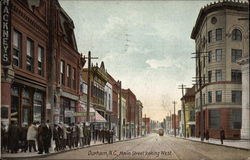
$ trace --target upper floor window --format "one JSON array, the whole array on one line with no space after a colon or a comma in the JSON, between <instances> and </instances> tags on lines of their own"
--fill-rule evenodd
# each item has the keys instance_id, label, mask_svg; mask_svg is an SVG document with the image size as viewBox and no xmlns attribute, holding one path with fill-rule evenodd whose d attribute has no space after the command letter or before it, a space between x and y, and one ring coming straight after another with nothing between
<instances>
[{"instance_id":1,"label":"upper floor window","mask_svg":"<svg viewBox=\"0 0 250 160\"><path fill-rule=\"evenodd\" d=\"M222 91L216 91L216 102L221 102L222 100Z\"/></svg>"},{"instance_id":2,"label":"upper floor window","mask_svg":"<svg viewBox=\"0 0 250 160\"><path fill-rule=\"evenodd\" d=\"M236 29L235 28L232 32L232 40L241 41L242 39L242 34L240 30Z\"/></svg>"},{"instance_id":3,"label":"upper floor window","mask_svg":"<svg viewBox=\"0 0 250 160\"><path fill-rule=\"evenodd\" d=\"M222 49L216 49L216 62L220 62L222 59Z\"/></svg>"},{"instance_id":4,"label":"upper floor window","mask_svg":"<svg viewBox=\"0 0 250 160\"><path fill-rule=\"evenodd\" d=\"M208 63L212 62L211 61L212 56L212 52L210 50L208 53Z\"/></svg>"},{"instance_id":5,"label":"upper floor window","mask_svg":"<svg viewBox=\"0 0 250 160\"><path fill-rule=\"evenodd\" d=\"M242 57L242 50L238 49L232 49L231 55L232 61L232 62L236 62L238 59Z\"/></svg>"},{"instance_id":6,"label":"upper floor window","mask_svg":"<svg viewBox=\"0 0 250 160\"><path fill-rule=\"evenodd\" d=\"M242 77L241 70L231 70L231 81L237 82L241 82L242 81Z\"/></svg>"},{"instance_id":7,"label":"upper floor window","mask_svg":"<svg viewBox=\"0 0 250 160\"><path fill-rule=\"evenodd\" d=\"M208 82L211 82L212 75L212 71L208 71Z\"/></svg>"},{"instance_id":8,"label":"upper floor window","mask_svg":"<svg viewBox=\"0 0 250 160\"><path fill-rule=\"evenodd\" d=\"M64 86L65 82L65 62L62 60L61 59L60 66L60 84L63 84Z\"/></svg>"},{"instance_id":9,"label":"upper floor window","mask_svg":"<svg viewBox=\"0 0 250 160\"><path fill-rule=\"evenodd\" d=\"M15 66L19 66L20 68L21 64L21 33L17 32L19 31L14 31L13 36L13 63Z\"/></svg>"},{"instance_id":10,"label":"upper floor window","mask_svg":"<svg viewBox=\"0 0 250 160\"><path fill-rule=\"evenodd\" d=\"M38 74L42 76L44 76L44 65L43 67L44 59L44 51L43 47L39 46L38 47Z\"/></svg>"},{"instance_id":11,"label":"upper floor window","mask_svg":"<svg viewBox=\"0 0 250 160\"><path fill-rule=\"evenodd\" d=\"M216 70L215 76L216 78L216 82L219 81L223 80L222 79L222 71L220 70Z\"/></svg>"},{"instance_id":12,"label":"upper floor window","mask_svg":"<svg viewBox=\"0 0 250 160\"><path fill-rule=\"evenodd\" d=\"M242 95L242 91L238 91L234 90L232 92L232 102L235 103L241 103Z\"/></svg>"},{"instance_id":13,"label":"upper floor window","mask_svg":"<svg viewBox=\"0 0 250 160\"><path fill-rule=\"evenodd\" d=\"M212 103L212 91L208 91L208 103Z\"/></svg>"},{"instance_id":14,"label":"upper floor window","mask_svg":"<svg viewBox=\"0 0 250 160\"><path fill-rule=\"evenodd\" d=\"M67 83L68 87L71 87L71 67L68 63L67 67L66 71L67 69Z\"/></svg>"},{"instance_id":15,"label":"upper floor window","mask_svg":"<svg viewBox=\"0 0 250 160\"><path fill-rule=\"evenodd\" d=\"M216 41L221 40L222 40L222 29L220 28L221 29L216 29Z\"/></svg>"},{"instance_id":16,"label":"upper floor window","mask_svg":"<svg viewBox=\"0 0 250 160\"><path fill-rule=\"evenodd\" d=\"M31 39L27 39L27 51L26 62L26 66L27 70L28 70L32 72L33 72L33 70L34 66L33 68L34 60L34 43Z\"/></svg>"},{"instance_id":17,"label":"upper floor window","mask_svg":"<svg viewBox=\"0 0 250 160\"><path fill-rule=\"evenodd\" d=\"M73 68L72 73L72 79L73 85L73 89L76 89L76 72L75 68Z\"/></svg>"},{"instance_id":18,"label":"upper floor window","mask_svg":"<svg viewBox=\"0 0 250 160\"><path fill-rule=\"evenodd\" d=\"M208 42L209 44L212 40L212 31L209 31L208 34Z\"/></svg>"}]
</instances>

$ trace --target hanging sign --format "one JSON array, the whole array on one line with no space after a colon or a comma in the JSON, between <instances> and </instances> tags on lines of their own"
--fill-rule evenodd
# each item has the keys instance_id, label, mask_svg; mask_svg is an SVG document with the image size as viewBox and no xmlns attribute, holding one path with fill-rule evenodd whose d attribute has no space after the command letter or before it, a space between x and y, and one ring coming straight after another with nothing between
<instances>
[{"instance_id":1,"label":"hanging sign","mask_svg":"<svg viewBox=\"0 0 250 160\"><path fill-rule=\"evenodd\" d=\"M3 0L1 1L2 5L2 11L1 18L2 22L1 35L1 46L2 50L1 59L2 59L1 61L2 65L10 65L11 63L11 54L10 50L11 42L11 15L10 4L10 0Z\"/></svg>"}]
</instances>

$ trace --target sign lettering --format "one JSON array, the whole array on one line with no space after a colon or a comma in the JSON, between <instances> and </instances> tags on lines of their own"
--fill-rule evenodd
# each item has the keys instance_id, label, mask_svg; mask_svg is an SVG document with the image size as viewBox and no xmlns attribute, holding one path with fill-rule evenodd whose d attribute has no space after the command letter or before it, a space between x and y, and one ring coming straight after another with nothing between
<instances>
[{"instance_id":1,"label":"sign lettering","mask_svg":"<svg viewBox=\"0 0 250 160\"><path fill-rule=\"evenodd\" d=\"M10 0L2 0L2 30L1 35L2 39L1 43L2 51L2 58L1 56L2 61L2 65L10 65L11 61L11 55L10 51L11 41L11 30L10 32L11 26L10 28L11 24L10 17L11 19L10 8Z\"/></svg>"}]
</instances>

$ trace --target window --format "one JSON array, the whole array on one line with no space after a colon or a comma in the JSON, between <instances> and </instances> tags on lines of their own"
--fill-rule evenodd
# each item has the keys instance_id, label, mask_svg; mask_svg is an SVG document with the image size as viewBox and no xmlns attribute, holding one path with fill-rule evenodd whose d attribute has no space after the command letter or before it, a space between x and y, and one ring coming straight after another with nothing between
<instances>
[{"instance_id":1,"label":"window","mask_svg":"<svg viewBox=\"0 0 250 160\"><path fill-rule=\"evenodd\" d=\"M203 68L205 68L205 56L203 56Z\"/></svg>"},{"instance_id":2,"label":"window","mask_svg":"<svg viewBox=\"0 0 250 160\"><path fill-rule=\"evenodd\" d=\"M212 103L212 91L208 91L208 103Z\"/></svg>"},{"instance_id":3,"label":"window","mask_svg":"<svg viewBox=\"0 0 250 160\"><path fill-rule=\"evenodd\" d=\"M73 85L73 89L76 89L76 72L75 68L73 68L72 79Z\"/></svg>"},{"instance_id":4,"label":"window","mask_svg":"<svg viewBox=\"0 0 250 160\"><path fill-rule=\"evenodd\" d=\"M232 58L232 62L236 62L238 59L242 57L242 50L236 49L232 49L231 55L232 53L231 58Z\"/></svg>"},{"instance_id":5,"label":"window","mask_svg":"<svg viewBox=\"0 0 250 160\"><path fill-rule=\"evenodd\" d=\"M210 50L208 53L208 63L211 63L212 53Z\"/></svg>"},{"instance_id":6,"label":"window","mask_svg":"<svg viewBox=\"0 0 250 160\"><path fill-rule=\"evenodd\" d=\"M38 47L38 74L42 76L44 76L43 70L44 71L43 67L44 57L44 51L43 47L39 46Z\"/></svg>"},{"instance_id":7,"label":"window","mask_svg":"<svg viewBox=\"0 0 250 160\"><path fill-rule=\"evenodd\" d=\"M221 40L222 40L222 29L216 29L216 41Z\"/></svg>"},{"instance_id":8,"label":"window","mask_svg":"<svg viewBox=\"0 0 250 160\"><path fill-rule=\"evenodd\" d=\"M222 59L222 49L216 49L216 62L220 62Z\"/></svg>"},{"instance_id":9,"label":"window","mask_svg":"<svg viewBox=\"0 0 250 160\"><path fill-rule=\"evenodd\" d=\"M235 28L232 32L232 40L241 41L242 39L242 34L240 30L236 29Z\"/></svg>"},{"instance_id":10,"label":"window","mask_svg":"<svg viewBox=\"0 0 250 160\"><path fill-rule=\"evenodd\" d=\"M209 44L212 40L212 31L209 31L208 34L208 42Z\"/></svg>"},{"instance_id":11,"label":"window","mask_svg":"<svg viewBox=\"0 0 250 160\"><path fill-rule=\"evenodd\" d=\"M27 70L31 71L32 73L33 71L33 67L34 61L33 63L34 59L34 43L31 39L27 39L27 53L26 62L26 66Z\"/></svg>"},{"instance_id":12,"label":"window","mask_svg":"<svg viewBox=\"0 0 250 160\"><path fill-rule=\"evenodd\" d=\"M208 81L210 84L212 76L212 71L208 71Z\"/></svg>"},{"instance_id":13,"label":"window","mask_svg":"<svg viewBox=\"0 0 250 160\"><path fill-rule=\"evenodd\" d=\"M209 113L209 127L212 128L219 128L220 126L220 111L218 110L210 110Z\"/></svg>"},{"instance_id":14,"label":"window","mask_svg":"<svg viewBox=\"0 0 250 160\"><path fill-rule=\"evenodd\" d=\"M65 82L65 65L64 61L61 60L60 67L60 84L63 84L64 86Z\"/></svg>"},{"instance_id":15,"label":"window","mask_svg":"<svg viewBox=\"0 0 250 160\"><path fill-rule=\"evenodd\" d=\"M71 67L68 63L67 67L66 71L67 69L67 83L68 87L71 87Z\"/></svg>"},{"instance_id":16,"label":"window","mask_svg":"<svg viewBox=\"0 0 250 160\"><path fill-rule=\"evenodd\" d=\"M231 109L231 128L234 129L241 129L241 125L242 121L241 123L242 115L242 111L239 109L235 110L237 109L233 109L232 111Z\"/></svg>"},{"instance_id":17,"label":"window","mask_svg":"<svg viewBox=\"0 0 250 160\"><path fill-rule=\"evenodd\" d=\"M41 122L42 118L42 109L44 104L43 101L43 97L44 97L42 93L40 92L35 92L34 94L34 98L33 102L34 106L33 111L33 121L37 121Z\"/></svg>"},{"instance_id":18,"label":"window","mask_svg":"<svg viewBox=\"0 0 250 160\"><path fill-rule=\"evenodd\" d=\"M220 70L216 70L215 76L216 78L216 82L219 81L223 80L222 79L222 71Z\"/></svg>"},{"instance_id":19,"label":"window","mask_svg":"<svg viewBox=\"0 0 250 160\"><path fill-rule=\"evenodd\" d=\"M221 102L222 100L222 91L216 91L216 102Z\"/></svg>"},{"instance_id":20,"label":"window","mask_svg":"<svg viewBox=\"0 0 250 160\"><path fill-rule=\"evenodd\" d=\"M242 80L242 75L241 70L231 70L231 81L237 82L241 82Z\"/></svg>"},{"instance_id":21,"label":"window","mask_svg":"<svg viewBox=\"0 0 250 160\"><path fill-rule=\"evenodd\" d=\"M242 97L242 91L232 91L232 102L235 103L240 103L241 105Z\"/></svg>"},{"instance_id":22,"label":"window","mask_svg":"<svg viewBox=\"0 0 250 160\"><path fill-rule=\"evenodd\" d=\"M19 66L20 68L21 64L21 33L17 32L19 31L14 31L13 36L13 63L15 66Z\"/></svg>"},{"instance_id":23,"label":"window","mask_svg":"<svg viewBox=\"0 0 250 160\"><path fill-rule=\"evenodd\" d=\"M205 92L203 95L203 104L205 104Z\"/></svg>"}]
</instances>

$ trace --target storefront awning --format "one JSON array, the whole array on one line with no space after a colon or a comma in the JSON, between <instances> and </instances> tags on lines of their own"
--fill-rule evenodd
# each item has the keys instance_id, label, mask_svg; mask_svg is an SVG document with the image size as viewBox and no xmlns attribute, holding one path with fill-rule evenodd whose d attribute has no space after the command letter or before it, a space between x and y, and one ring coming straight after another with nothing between
<instances>
[{"instance_id":1,"label":"storefront awning","mask_svg":"<svg viewBox=\"0 0 250 160\"><path fill-rule=\"evenodd\" d=\"M91 106L89 110L90 122L93 122L104 123L108 121L103 117L92 107ZM77 107L81 107L81 112L77 112L76 111L75 116L81 117L81 120L84 122L86 122L87 114L87 106L84 104L78 104L81 105Z\"/></svg>"}]
</instances>

